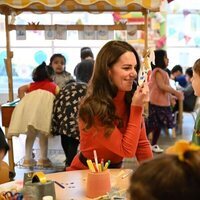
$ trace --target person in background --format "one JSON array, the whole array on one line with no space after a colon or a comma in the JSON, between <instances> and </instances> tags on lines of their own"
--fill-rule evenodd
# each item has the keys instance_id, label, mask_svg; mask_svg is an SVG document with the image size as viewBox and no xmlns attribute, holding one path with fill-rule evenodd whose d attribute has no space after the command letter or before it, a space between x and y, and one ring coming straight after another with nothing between
<instances>
[{"instance_id":1,"label":"person in background","mask_svg":"<svg viewBox=\"0 0 200 200\"><path fill-rule=\"evenodd\" d=\"M139 57L135 49L129 44L123 41L110 41L102 47L97 56L95 63L93 75L89 83L86 95L80 105L78 119L80 134L80 151L74 158L70 166L65 170L75 170L88 169L87 163L87 159L94 161L94 150L96 150L99 164L102 159L103 159L105 163L109 161L110 163L109 168L118 168L122 167L123 158L136 156L139 162L148 159L152 158L152 153L148 139L147 140L143 115L145 100L148 95L148 87L147 83L137 87L135 91L132 90L135 82L140 65Z\"/></svg>"},{"instance_id":2,"label":"person in background","mask_svg":"<svg viewBox=\"0 0 200 200\"><path fill-rule=\"evenodd\" d=\"M188 142L181 141L176 143L173 147L168 150L168 154L163 154L163 155L149 161L142 163L138 168L132 175L128 192L129 192L130 200L188 200L199 200L200 194L200 173L199 169L200 163L200 148Z\"/></svg>"},{"instance_id":3,"label":"person in background","mask_svg":"<svg viewBox=\"0 0 200 200\"><path fill-rule=\"evenodd\" d=\"M187 68L185 72L185 76L187 81L187 86L185 88L181 87L178 89L183 92L184 96L183 105L183 111L189 112L193 111L196 103L196 98L197 98L194 93L194 90L192 86L192 82L191 81L193 76L193 72L192 67L188 67L190 68ZM177 102L174 108L173 107L173 112L178 111L178 100Z\"/></svg>"},{"instance_id":4,"label":"person in background","mask_svg":"<svg viewBox=\"0 0 200 200\"><path fill-rule=\"evenodd\" d=\"M177 91L171 87L169 81L169 77L166 71L165 70L168 65L169 59L168 61L167 53L165 50L159 49L160 50L155 50L155 64L156 65L152 64L152 68L153 70L151 76L151 78L149 84L150 95L149 110L149 115L147 120L148 134L152 131L152 142L151 140L152 147L152 151L156 153L160 153L164 151L157 144L161 131L162 128L172 128L175 126L173 118L173 116L171 108L171 95L175 95L178 99L182 100L183 99L183 95L181 92Z\"/></svg>"},{"instance_id":5,"label":"person in background","mask_svg":"<svg viewBox=\"0 0 200 200\"><path fill-rule=\"evenodd\" d=\"M92 51L90 47L82 47L80 51L80 53L81 61L90 59L93 60L94 60L94 56Z\"/></svg>"},{"instance_id":6,"label":"person in background","mask_svg":"<svg viewBox=\"0 0 200 200\"><path fill-rule=\"evenodd\" d=\"M193 76L191 80L192 82L192 86L194 90L194 94L198 97L200 97L200 86L199 88L200 84L200 58L196 60L193 66ZM196 119L195 123L194 128L192 139L192 142L195 143L195 144L200 146L200 112L199 112Z\"/></svg>"},{"instance_id":7,"label":"person in background","mask_svg":"<svg viewBox=\"0 0 200 200\"><path fill-rule=\"evenodd\" d=\"M8 144L5 138L5 136L0 126L0 184L4 183L9 181L9 167L7 163L3 161L3 160L5 156L9 150L10 149Z\"/></svg>"},{"instance_id":8,"label":"person in background","mask_svg":"<svg viewBox=\"0 0 200 200\"><path fill-rule=\"evenodd\" d=\"M175 79L174 81L171 77L171 70L167 68L165 69L164 69L168 74L169 78L170 86L175 89L176 89L176 84Z\"/></svg>"},{"instance_id":9,"label":"person in background","mask_svg":"<svg viewBox=\"0 0 200 200\"><path fill-rule=\"evenodd\" d=\"M82 47L80 51L80 55L81 61L86 60L94 60L94 56L92 51L90 47ZM77 74L77 69L78 65L76 65L74 69L74 75L76 78Z\"/></svg>"},{"instance_id":10,"label":"person in background","mask_svg":"<svg viewBox=\"0 0 200 200\"><path fill-rule=\"evenodd\" d=\"M176 65L172 68L171 73L171 77L177 84L178 82L178 87L183 87L183 88L187 86L187 81L185 75L183 74L183 70L181 65Z\"/></svg>"},{"instance_id":11,"label":"person in background","mask_svg":"<svg viewBox=\"0 0 200 200\"><path fill-rule=\"evenodd\" d=\"M18 96L21 100L16 106L12 114L12 115L8 131L8 136L18 136L22 133L26 133L27 135L25 143L25 155L23 165L25 167L31 167L35 165L36 161L32 157L33 145L37 135L39 137L40 155L37 165L45 167L51 166L51 161L47 158L48 148L48 135L50 134L51 118L52 113L53 103L55 96L59 91L58 86L53 82L54 72L53 68L51 66L47 66L45 62L34 69L32 75L33 82L29 84L21 86L18 90Z\"/></svg>"},{"instance_id":12,"label":"person in background","mask_svg":"<svg viewBox=\"0 0 200 200\"><path fill-rule=\"evenodd\" d=\"M52 135L61 135L61 144L64 151L66 157L66 161L65 165L68 166L70 165L74 157L77 153L79 142L80 137L77 119L78 113L78 109L80 101L85 94L87 88L87 84L90 79L92 75L94 62L93 60L83 60L78 64L76 81L72 81L66 84L57 96L54 102L52 121Z\"/></svg>"},{"instance_id":13,"label":"person in background","mask_svg":"<svg viewBox=\"0 0 200 200\"><path fill-rule=\"evenodd\" d=\"M65 67L66 63L66 59L65 58L62 54L56 53L51 56L49 66L50 64L53 68L55 72L54 81L59 87L61 90L69 81L73 80L73 78L70 73L66 71Z\"/></svg>"}]
</instances>

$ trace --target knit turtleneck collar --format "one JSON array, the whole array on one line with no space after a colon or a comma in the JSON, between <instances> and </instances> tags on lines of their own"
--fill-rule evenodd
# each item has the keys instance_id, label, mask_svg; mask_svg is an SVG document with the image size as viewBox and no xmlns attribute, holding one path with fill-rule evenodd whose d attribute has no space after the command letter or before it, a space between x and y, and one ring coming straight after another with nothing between
<instances>
[{"instance_id":1,"label":"knit turtleneck collar","mask_svg":"<svg viewBox=\"0 0 200 200\"><path fill-rule=\"evenodd\" d=\"M114 101L120 101L124 100L125 92L126 91L118 91L116 97L114 97Z\"/></svg>"}]
</instances>

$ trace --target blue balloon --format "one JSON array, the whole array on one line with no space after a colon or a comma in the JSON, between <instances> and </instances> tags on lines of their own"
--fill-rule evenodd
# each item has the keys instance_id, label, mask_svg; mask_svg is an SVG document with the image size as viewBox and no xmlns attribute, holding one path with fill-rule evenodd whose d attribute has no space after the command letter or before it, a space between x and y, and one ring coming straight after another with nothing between
<instances>
[{"instance_id":1,"label":"blue balloon","mask_svg":"<svg viewBox=\"0 0 200 200\"><path fill-rule=\"evenodd\" d=\"M41 64L44 60L45 63L47 59L47 56L45 52L41 50L39 51L38 51L35 53L34 58L37 63L37 64Z\"/></svg>"},{"instance_id":2,"label":"blue balloon","mask_svg":"<svg viewBox=\"0 0 200 200\"><path fill-rule=\"evenodd\" d=\"M6 51L2 51L0 54L0 66L4 66L5 64L4 60L6 57Z\"/></svg>"}]
</instances>

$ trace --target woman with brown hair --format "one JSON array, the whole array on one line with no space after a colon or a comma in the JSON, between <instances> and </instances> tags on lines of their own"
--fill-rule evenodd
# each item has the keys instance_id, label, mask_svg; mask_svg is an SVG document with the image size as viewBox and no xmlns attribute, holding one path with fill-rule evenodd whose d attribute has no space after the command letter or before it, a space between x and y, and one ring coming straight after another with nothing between
<instances>
[{"instance_id":1,"label":"woman with brown hair","mask_svg":"<svg viewBox=\"0 0 200 200\"><path fill-rule=\"evenodd\" d=\"M80 153L76 155L70 166L67 170L87 169L87 159L94 160L93 151L96 150L99 160L104 159L104 162L110 160L110 168L120 168L122 165L123 158L136 156L139 161L152 158L152 154L148 140L147 140L144 120L142 115L144 107L145 99L148 94L148 87L146 83L134 89L135 80L137 79L137 73L140 67L140 63L138 55L135 49L129 44L123 41L108 41L101 49L97 56L92 77L90 81L86 95L80 106L79 113L80 145Z\"/></svg>"}]
</instances>

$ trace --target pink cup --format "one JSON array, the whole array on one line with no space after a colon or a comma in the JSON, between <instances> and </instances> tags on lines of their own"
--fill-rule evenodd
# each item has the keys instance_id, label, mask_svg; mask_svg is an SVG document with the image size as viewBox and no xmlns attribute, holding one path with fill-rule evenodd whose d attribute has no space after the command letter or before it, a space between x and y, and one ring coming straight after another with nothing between
<instances>
[{"instance_id":1,"label":"pink cup","mask_svg":"<svg viewBox=\"0 0 200 200\"><path fill-rule=\"evenodd\" d=\"M110 174L109 170L106 170L102 172L88 172L87 178L87 182L86 195L88 198L95 198L104 195L108 192L110 191L111 187L110 178Z\"/></svg>"}]
</instances>

